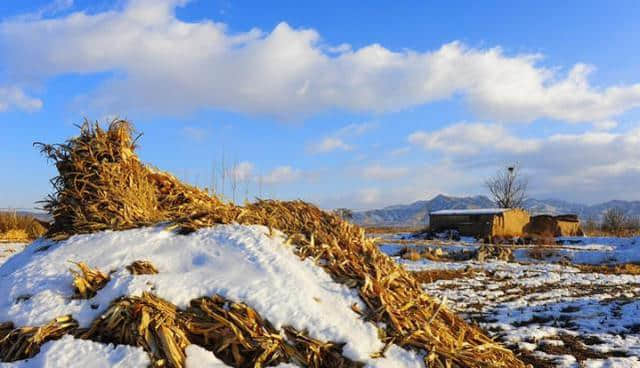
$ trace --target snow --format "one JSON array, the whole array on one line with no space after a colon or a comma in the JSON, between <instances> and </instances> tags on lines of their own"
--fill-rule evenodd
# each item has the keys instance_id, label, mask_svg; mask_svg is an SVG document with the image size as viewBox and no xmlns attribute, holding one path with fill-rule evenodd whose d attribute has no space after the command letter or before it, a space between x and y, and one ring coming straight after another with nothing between
<instances>
[{"instance_id":1,"label":"snow","mask_svg":"<svg viewBox=\"0 0 640 368\"><path fill-rule=\"evenodd\" d=\"M282 234L277 233L270 238L268 228L260 226L220 225L185 236L172 233L157 227L76 236L58 243L40 240L29 245L23 252L12 257L0 269L0 295L7 296L0 301L0 321L13 321L17 326L41 325L58 316L70 314L82 327L86 327L109 307L110 302L123 295L137 296L148 290L184 309L193 298L215 294L219 294L231 300L244 302L279 329L286 324L308 332L310 336L317 339L346 343L342 351L347 358L364 362L371 367L423 367L420 355L392 345L383 358L371 359L371 354L384 348L375 325L361 320L351 309L352 304L364 305L355 291L333 281L328 274L309 259L301 261L285 243ZM94 298L87 300L72 300L72 277L67 268L74 266L69 261L83 262L104 272L112 272L110 281ZM133 276L124 268L135 260L150 260L158 269L160 274Z\"/></svg>"},{"instance_id":2,"label":"snow","mask_svg":"<svg viewBox=\"0 0 640 368\"><path fill-rule=\"evenodd\" d=\"M71 336L67 335L58 340L45 343L41 348L40 352L33 358L12 363L0 363L0 368L85 368L89 367L94 368L109 368L148 367L151 363L146 352L141 348L121 345L115 346L111 344L103 344L81 339L75 339Z\"/></svg>"},{"instance_id":3,"label":"snow","mask_svg":"<svg viewBox=\"0 0 640 368\"><path fill-rule=\"evenodd\" d=\"M27 245L23 243L4 243L0 242L0 265L7 261L10 257L19 252Z\"/></svg>"},{"instance_id":4,"label":"snow","mask_svg":"<svg viewBox=\"0 0 640 368\"><path fill-rule=\"evenodd\" d=\"M447 305L468 321L478 323L501 342L553 362L555 366L569 368L586 367L637 368L640 364L640 276L623 274L619 275L583 272L574 267L540 261L530 263L495 261L436 262L424 259L417 261L393 258L410 271L445 269L458 270L469 267L485 272L451 280L441 280L423 285L427 293L441 300L446 300ZM625 254L640 253L640 243L632 238L597 240L602 246L591 246L589 237L581 244L571 244L581 249L571 250L561 247L559 251L571 254L580 261L589 259L584 254L591 254L590 260L605 260ZM565 344L559 337L564 335L577 337L592 353L603 357L579 361L571 355L565 354L557 355L545 353ZM448 251L471 246L459 244L452 247L440 246ZM384 250L392 254L396 251L391 244L385 244ZM627 353L627 357L606 357L607 353L618 355ZM528 249L518 249L524 252Z\"/></svg>"},{"instance_id":5,"label":"snow","mask_svg":"<svg viewBox=\"0 0 640 368\"><path fill-rule=\"evenodd\" d=\"M487 215L504 213L510 209L498 208L487 208L485 209L458 209L442 210L431 212L429 216L436 215Z\"/></svg>"},{"instance_id":6,"label":"snow","mask_svg":"<svg viewBox=\"0 0 640 368\"><path fill-rule=\"evenodd\" d=\"M640 362L637 358L633 357L634 358L610 358L605 361L589 359L584 362L583 365L584 368L640 368Z\"/></svg>"},{"instance_id":7,"label":"snow","mask_svg":"<svg viewBox=\"0 0 640 368\"><path fill-rule=\"evenodd\" d=\"M185 349L186 357L186 362L185 364L186 368L224 368L229 367L221 361L211 352L203 348L196 345L190 345Z\"/></svg>"},{"instance_id":8,"label":"snow","mask_svg":"<svg viewBox=\"0 0 640 368\"><path fill-rule=\"evenodd\" d=\"M197 345L189 345L185 350L187 358L185 363L186 368L225 368L230 367L220 360L211 352ZM299 368L295 365L287 363L282 363L275 367L278 368Z\"/></svg>"}]
</instances>

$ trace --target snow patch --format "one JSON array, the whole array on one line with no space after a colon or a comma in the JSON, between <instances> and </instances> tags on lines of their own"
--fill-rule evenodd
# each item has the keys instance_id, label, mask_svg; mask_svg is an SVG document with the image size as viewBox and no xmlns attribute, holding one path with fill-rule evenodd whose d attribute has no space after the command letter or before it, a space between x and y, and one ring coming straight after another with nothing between
<instances>
[{"instance_id":1,"label":"snow patch","mask_svg":"<svg viewBox=\"0 0 640 368\"><path fill-rule=\"evenodd\" d=\"M151 363L146 352L141 348L121 345L115 346L111 344L102 344L86 340L76 339L69 335L65 335L61 339L45 343L41 348L40 352L33 358L12 363L0 363L0 368L110 368L149 367Z\"/></svg>"}]
</instances>

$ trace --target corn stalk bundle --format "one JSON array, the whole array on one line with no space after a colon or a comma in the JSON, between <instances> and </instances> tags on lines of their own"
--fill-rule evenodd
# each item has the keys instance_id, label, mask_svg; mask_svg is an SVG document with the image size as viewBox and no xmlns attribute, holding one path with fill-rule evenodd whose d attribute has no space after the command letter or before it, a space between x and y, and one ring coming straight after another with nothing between
<instances>
[{"instance_id":1,"label":"corn stalk bundle","mask_svg":"<svg viewBox=\"0 0 640 368\"><path fill-rule=\"evenodd\" d=\"M123 297L112 302L106 312L94 320L88 329L79 329L77 323L69 316L60 317L41 327L28 327L14 328L13 323L0 323L0 361L8 362L34 357L45 342L58 339L67 334L80 338L105 343L121 344L141 347L148 353L155 367L185 367L185 349L188 345L196 344L214 352L218 358L235 367L257 368L270 366L283 362L292 362L305 367L360 368L364 365L350 360L342 355L343 344L312 339L308 334L289 327L283 327L283 336L254 310L242 303L235 303L217 295L210 298L200 298L192 300L187 310L181 310L174 305L150 293L144 293L139 297Z\"/></svg>"},{"instance_id":2,"label":"corn stalk bundle","mask_svg":"<svg viewBox=\"0 0 640 368\"><path fill-rule=\"evenodd\" d=\"M425 367L525 367L512 352L486 336L479 328L469 325L440 302L426 295L417 281L401 266L379 251L374 241L366 238L362 229L302 201L287 202L264 200L241 207L225 203L201 190L187 185L172 176L141 164L134 152L135 146L131 126L127 121L116 120L104 131L98 125L82 124L80 136L59 145L41 145L41 150L55 162L60 175L53 179L54 192L45 202L45 207L55 219L46 236L55 239L62 239L75 234L107 229L120 230L164 222L181 233L188 233L204 227L227 223L257 224L282 231L300 257L314 259L338 282L357 289L367 308L359 312L366 320L385 325L384 342L427 352Z\"/></svg>"},{"instance_id":3,"label":"corn stalk bundle","mask_svg":"<svg viewBox=\"0 0 640 368\"><path fill-rule=\"evenodd\" d=\"M299 331L289 326L283 328L285 336L281 335L268 321L263 320L257 312L243 303L233 303L219 296L208 298L200 298L192 301L185 315L185 325L191 339L197 344L215 352L218 357L226 363L236 367L258 367L271 366L283 362L292 362L304 367L351 368L363 367L362 363L351 361L342 355L342 344L326 342L309 337L307 333Z\"/></svg>"},{"instance_id":4,"label":"corn stalk bundle","mask_svg":"<svg viewBox=\"0 0 640 368\"><path fill-rule=\"evenodd\" d=\"M139 346L149 353L155 366L170 367L184 367L185 359L184 349L191 344L196 344L214 352L218 358L235 367L253 367L258 368L284 362L295 362L308 367L353 368L363 366L342 357L340 344L316 340L290 327L284 329L290 338L286 339L275 330L268 321L263 320L256 311L241 303L234 303L217 295L210 298L200 298L193 300L188 310L181 310L172 304L149 293L143 293L142 297L124 297L116 300L102 316L95 320L89 329L79 334L80 338L109 343Z\"/></svg>"},{"instance_id":5,"label":"corn stalk bundle","mask_svg":"<svg viewBox=\"0 0 640 368\"><path fill-rule=\"evenodd\" d=\"M41 327L28 327L14 328L12 323L0 323L0 355L1 361L8 362L29 358L35 356L40 350L41 345L48 341L61 338L63 335L72 333L77 330L78 324L69 316L62 316Z\"/></svg>"},{"instance_id":6,"label":"corn stalk bundle","mask_svg":"<svg viewBox=\"0 0 640 368\"><path fill-rule=\"evenodd\" d=\"M204 192L183 183L167 173L157 171L142 164L134 153L136 139L132 139L133 127L125 120L114 120L105 131L97 124L91 124L86 121L80 127L80 135L58 145L35 143L45 155L55 164L59 174L51 180L55 192L44 201L44 208L54 217L54 224L48 229L47 236L54 239L63 239L73 234L89 233L107 229L123 230L186 217L193 217L203 213L228 214L217 207L226 207L222 202ZM217 219L222 222L228 219L224 218Z\"/></svg>"},{"instance_id":7,"label":"corn stalk bundle","mask_svg":"<svg viewBox=\"0 0 640 368\"><path fill-rule=\"evenodd\" d=\"M101 342L137 346L141 347L148 352L152 360L156 366L178 367L184 367L185 357L184 350L190 343L181 325L179 311L174 305L148 293L144 293L141 297L124 297L115 301L103 315L94 321L89 329L78 337Z\"/></svg>"}]
</instances>

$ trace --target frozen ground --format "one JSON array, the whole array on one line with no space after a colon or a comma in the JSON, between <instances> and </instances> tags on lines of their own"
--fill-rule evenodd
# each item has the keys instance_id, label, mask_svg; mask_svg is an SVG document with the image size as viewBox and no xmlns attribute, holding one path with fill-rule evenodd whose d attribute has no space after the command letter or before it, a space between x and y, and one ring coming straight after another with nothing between
<instances>
[{"instance_id":1,"label":"frozen ground","mask_svg":"<svg viewBox=\"0 0 640 368\"><path fill-rule=\"evenodd\" d=\"M591 264L640 261L640 240L636 238L621 239L611 238L575 238L566 240L550 258L533 263L526 249L516 249L516 262L493 261L480 263L473 261L456 262L412 261L395 258L410 270L455 270L474 269L476 273L466 272L463 277L423 284L429 294L444 300L453 309L461 313L465 319L479 324L495 337L520 353L523 359L538 367L601 367L613 368L640 367L640 276L587 273L573 267L548 262L561 259ZM402 244L386 244L381 248L389 254L394 254ZM476 247L476 245L463 244L444 247L456 250Z\"/></svg>"}]
</instances>

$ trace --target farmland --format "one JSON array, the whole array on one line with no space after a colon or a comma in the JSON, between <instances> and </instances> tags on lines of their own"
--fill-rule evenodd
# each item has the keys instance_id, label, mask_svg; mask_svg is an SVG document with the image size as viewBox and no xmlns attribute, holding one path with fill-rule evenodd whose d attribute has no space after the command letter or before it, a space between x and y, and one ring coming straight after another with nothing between
<instances>
[{"instance_id":1,"label":"farmland","mask_svg":"<svg viewBox=\"0 0 640 368\"><path fill-rule=\"evenodd\" d=\"M381 242L381 249L407 268L420 276L425 292L439 299L469 322L478 324L492 336L519 354L522 360L536 367L638 367L640 351L640 276L635 262L640 261L640 238L573 238L563 239L568 245L547 246L540 250L536 247L520 247L512 249L514 258L509 261L493 259L483 261L469 260L455 262L422 258L413 260L398 256L407 246L425 254L425 249L433 250L428 254L471 252L481 246L469 238L458 242L418 241L413 243L400 235L386 235ZM625 267L615 266L624 263Z\"/></svg>"}]
</instances>

